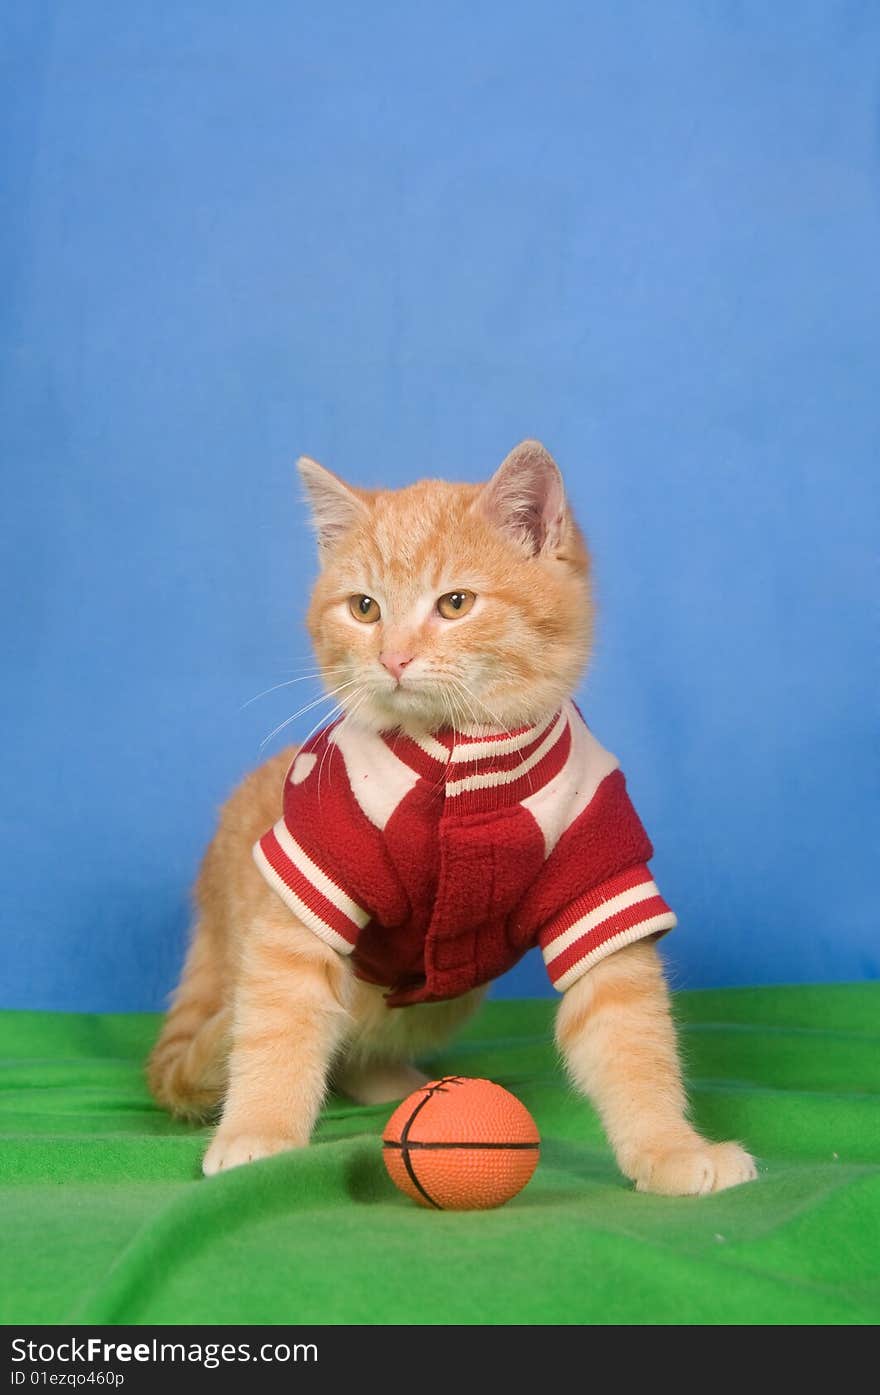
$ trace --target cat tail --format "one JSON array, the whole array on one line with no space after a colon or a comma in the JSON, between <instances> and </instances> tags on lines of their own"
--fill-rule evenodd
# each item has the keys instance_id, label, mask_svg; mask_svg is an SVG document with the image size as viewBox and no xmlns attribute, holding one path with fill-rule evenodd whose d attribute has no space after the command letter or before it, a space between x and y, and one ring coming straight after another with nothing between
<instances>
[{"instance_id":1,"label":"cat tail","mask_svg":"<svg viewBox=\"0 0 880 1395\"><path fill-rule=\"evenodd\" d=\"M204 929L197 925L178 987L147 1066L148 1083L155 1100L177 1117L202 1121L218 1110L226 1089L231 1013L223 994L224 975L222 965Z\"/></svg>"}]
</instances>

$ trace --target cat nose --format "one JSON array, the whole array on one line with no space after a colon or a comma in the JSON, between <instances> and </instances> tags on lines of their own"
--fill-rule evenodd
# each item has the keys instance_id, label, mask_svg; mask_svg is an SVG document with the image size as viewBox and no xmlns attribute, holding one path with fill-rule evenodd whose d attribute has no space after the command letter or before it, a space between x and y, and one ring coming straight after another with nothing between
<instances>
[{"instance_id":1,"label":"cat nose","mask_svg":"<svg viewBox=\"0 0 880 1395\"><path fill-rule=\"evenodd\" d=\"M392 676L399 681L406 666L412 662L412 656L408 656L397 653L382 652L379 657L381 663Z\"/></svg>"}]
</instances>

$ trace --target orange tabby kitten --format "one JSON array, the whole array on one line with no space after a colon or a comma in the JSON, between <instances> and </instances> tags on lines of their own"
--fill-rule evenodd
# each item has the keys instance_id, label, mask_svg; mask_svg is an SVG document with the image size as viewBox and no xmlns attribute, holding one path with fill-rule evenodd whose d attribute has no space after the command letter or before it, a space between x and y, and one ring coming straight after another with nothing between
<instances>
[{"instance_id":1,"label":"orange tabby kitten","mask_svg":"<svg viewBox=\"0 0 880 1395\"><path fill-rule=\"evenodd\" d=\"M554 461L538 442L523 442L484 487L425 481L395 492L355 490L308 458L298 464L311 502L322 565L307 618L319 665L345 716L297 751L284 750L248 776L226 805L196 884L198 919L179 988L148 1067L155 1098L180 1117L203 1118L222 1106L220 1122L203 1163L207 1175L308 1143L329 1083L363 1104L400 1099L426 1079L410 1062L436 1050L477 1007L486 981L539 942L561 999L555 1032L572 1079L597 1108L621 1170L641 1190L673 1195L710 1193L755 1178L753 1161L737 1143L708 1143L689 1123L666 987L654 940L676 922L644 866L652 850L625 794L622 776L569 701L586 663L593 628L588 556Z\"/></svg>"}]
</instances>

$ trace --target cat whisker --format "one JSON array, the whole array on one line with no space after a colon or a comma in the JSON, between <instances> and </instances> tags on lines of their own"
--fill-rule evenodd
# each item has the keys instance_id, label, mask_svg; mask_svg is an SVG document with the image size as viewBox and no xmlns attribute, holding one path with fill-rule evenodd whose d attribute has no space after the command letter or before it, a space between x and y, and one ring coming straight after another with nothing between
<instances>
[{"instance_id":1,"label":"cat whisker","mask_svg":"<svg viewBox=\"0 0 880 1395\"><path fill-rule=\"evenodd\" d=\"M510 738L512 734L509 729L485 703L465 685L461 679L453 680L461 690L472 698L494 721L498 723L501 729ZM534 788L530 769L526 769L524 772L528 780L530 792ZM525 766L525 757L521 755L519 761L519 766Z\"/></svg>"},{"instance_id":2,"label":"cat whisker","mask_svg":"<svg viewBox=\"0 0 880 1395\"><path fill-rule=\"evenodd\" d=\"M345 709L345 714L340 725L340 729L347 723L366 699L368 695L367 687L364 685L354 693L347 696L346 700L354 704ZM327 742L319 765L317 785L317 797L320 805L322 773L325 761L330 750L330 742ZM342 709L342 704L337 705Z\"/></svg>"},{"instance_id":3,"label":"cat whisker","mask_svg":"<svg viewBox=\"0 0 880 1395\"><path fill-rule=\"evenodd\" d=\"M300 672L306 669L316 669L321 668L325 673L342 667L341 663L322 666L318 664L315 654L311 654L299 656L283 655L276 660L275 667L286 672Z\"/></svg>"},{"instance_id":4,"label":"cat whisker","mask_svg":"<svg viewBox=\"0 0 880 1395\"><path fill-rule=\"evenodd\" d=\"M455 715L452 720L453 744L461 751L467 752L467 745L459 746L459 738L464 736L464 728L470 722L477 725L473 708L462 693L456 693L455 689L449 688L449 699L455 708ZM477 771L480 764L480 757L465 754L463 760L460 760L456 775L459 780L465 780L471 771ZM472 792L479 804L491 805L491 792L478 787ZM456 729L455 717L460 719ZM464 705L461 701L464 696Z\"/></svg>"},{"instance_id":5,"label":"cat whisker","mask_svg":"<svg viewBox=\"0 0 880 1395\"><path fill-rule=\"evenodd\" d=\"M509 737L513 736L510 729L488 706L485 702L474 693L459 677L453 680L460 691L465 694L489 716L494 724ZM473 708L469 702L472 713Z\"/></svg>"},{"instance_id":6,"label":"cat whisker","mask_svg":"<svg viewBox=\"0 0 880 1395\"><path fill-rule=\"evenodd\" d=\"M314 670L315 671L278 683L257 694L241 705L240 712L261 698L279 689L309 680L320 681L328 675L329 671ZM346 671L341 666L340 672Z\"/></svg>"},{"instance_id":7,"label":"cat whisker","mask_svg":"<svg viewBox=\"0 0 880 1395\"><path fill-rule=\"evenodd\" d=\"M491 730L503 732L506 737L512 738L514 734L506 723L480 698L468 688L465 689L473 701L477 703L482 710L490 719L489 725Z\"/></svg>"},{"instance_id":8,"label":"cat whisker","mask_svg":"<svg viewBox=\"0 0 880 1395\"><path fill-rule=\"evenodd\" d=\"M460 716L469 716L472 723L478 725L475 720L476 714L471 703L463 693L459 692L459 695L453 697ZM479 764L477 756L465 757L462 775L466 777L469 765L475 772ZM467 708L466 712L459 703L463 697ZM461 725L462 732L467 722L462 720ZM478 798L480 797L480 790L475 792ZM486 798L486 792L483 790L483 797Z\"/></svg>"},{"instance_id":9,"label":"cat whisker","mask_svg":"<svg viewBox=\"0 0 880 1395\"><path fill-rule=\"evenodd\" d=\"M345 710L345 704L358 694L346 694L345 698L335 703L328 713L321 714L318 721L309 731L301 744L304 746L318 730L322 726L329 727Z\"/></svg>"},{"instance_id":10,"label":"cat whisker","mask_svg":"<svg viewBox=\"0 0 880 1395\"><path fill-rule=\"evenodd\" d=\"M359 680L353 679L340 685L328 693L324 694L303 706L276 727L263 740L260 744L260 751L277 734L300 716L325 702L329 701L346 688L353 686ZM335 707L342 707L341 703L336 703Z\"/></svg>"},{"instance_id":11,"label":"cat whisker","mask_svg":"<svg viewBox=\"0 0 880 1395\"><path fill-rule=\"evenodd\" d=\"M463 693L459 692L453 696L459 720L459 737L463 736L465 729L468 725L477 725L475 712L471 703ZM461 764L461 772L458 778L465 778L471 773L477 772L479 765L479 756L466 754ZM477 797L485 796L485 791L476 790ZM462 747L467 753L467 744Z\"/></svg>"},{"instance_id":12,"label":"cat whisker","mask_svg":"<svg viewBox=\"0 0 880 1395\"><path fill-rule=\"evenodd\" d=\"M446 773L448 774L452 758L452 751L454 751L459 733L456 728L455 716L457 715L454 694L449 690L441 687L440 692L443 704L444 714L448 711L453 738L452 749L446 768Z\"/></svg>"}]
</instances>

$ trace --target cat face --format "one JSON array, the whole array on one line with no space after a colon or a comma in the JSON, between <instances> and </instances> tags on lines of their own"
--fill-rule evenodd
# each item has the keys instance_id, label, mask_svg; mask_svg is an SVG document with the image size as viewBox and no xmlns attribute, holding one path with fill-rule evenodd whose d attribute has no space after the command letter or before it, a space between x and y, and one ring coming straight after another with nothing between
<instances>
[{"instance_id":1,"label":"cat face","mask_svg":"<svg viewBox=\"0 0 880 1395\"><path fill-rule=\"evenodd\" d=\"M311 460L301 459L299 468L311 502L322 566L308 612L308 626L325 683L355 720L378 730L401 729L414 735L449 727L507 729L535 723L553 713L574 690L588 656L593 620L586 547L566 505L561 478L552 457L535 441L517 446L485 487L426 480L400 490L369 492L352 488Z\"/></svg>"}]
</instances>

